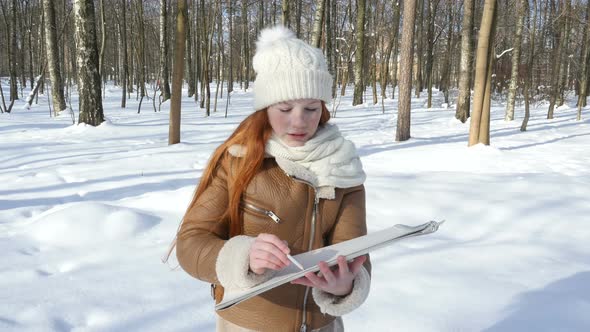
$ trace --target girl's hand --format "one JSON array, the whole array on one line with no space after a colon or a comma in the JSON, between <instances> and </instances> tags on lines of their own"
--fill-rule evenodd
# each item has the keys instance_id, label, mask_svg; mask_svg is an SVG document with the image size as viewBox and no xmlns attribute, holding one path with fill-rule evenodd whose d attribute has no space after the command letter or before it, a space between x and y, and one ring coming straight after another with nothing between
<instances>
[{"instance_id":1,"label":"girl's hand","mask_svg":"<svg viewBox=\"0 0 590 332\"><path fill-rule=\"evenodd\" d=\"M318 264L322 275L321 277L312 272L308 273L303 277L292 281L291 283L314 287L318 288L323 291L338 296L343 296L348 295L352 291L354 279L360 270L362 264L366 261L367 257L365 256L361 256L354 259L351 263L347 263L345 256L339 256L337 260L338 262L337 269L331 270L327 263L322 261Z\"/></svg>"},{"instance_id":2,"label":"girl's hand","mask_svg":"<svg viewBox=\"0 0 590 332\"><path fill-rule=\"evenodd\" d=\"M263 274L267 269L278 270L282 269L291 263L286 255L290 252L290 250L287 245L276 236L272 234L267 234L261 233L256 238L254 244L250 247L249 260L250 270L256 274Z\"/></svg>"}]
</instances>

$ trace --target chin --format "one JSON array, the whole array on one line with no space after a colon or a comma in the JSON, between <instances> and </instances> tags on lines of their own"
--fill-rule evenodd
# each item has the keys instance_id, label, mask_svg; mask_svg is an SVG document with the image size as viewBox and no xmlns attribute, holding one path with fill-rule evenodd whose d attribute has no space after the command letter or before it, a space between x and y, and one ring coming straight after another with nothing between
<instances>
[{"instance_id":1,"label":"chin","mask_svg":"<svg viewBox=\"0 0 590 332\"><path fill-rule=\"evenodd\" d=\"M296 141L291 141L287 142L287 144L289 147L299 147L304 145L305 143L306 142Z\"/></svg>"}]
</instances>

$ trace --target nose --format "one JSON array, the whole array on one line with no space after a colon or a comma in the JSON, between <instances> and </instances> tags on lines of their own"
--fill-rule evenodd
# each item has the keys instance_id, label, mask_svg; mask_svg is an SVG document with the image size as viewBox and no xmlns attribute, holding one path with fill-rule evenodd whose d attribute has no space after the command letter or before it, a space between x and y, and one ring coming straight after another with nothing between
<instances>
[{"instance_id":1,"label":"nose","mask_svg":"<svg viewBox=\"0 0 590 332\"><path fill-rule=\"evenodd\" d=\"M306 124L306 115L305 110L301 107L298 107L294 108L291 114L292 114L291 123L293 127L298 128L305 128Z\"/></svg>"}]
</instances>

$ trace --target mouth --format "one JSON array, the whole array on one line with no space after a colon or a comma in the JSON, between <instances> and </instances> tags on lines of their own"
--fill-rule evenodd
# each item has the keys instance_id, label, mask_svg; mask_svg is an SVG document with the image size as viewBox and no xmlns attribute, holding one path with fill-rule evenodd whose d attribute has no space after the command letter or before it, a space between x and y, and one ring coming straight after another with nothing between
<instances>
[{"instance_id":1,"label":"mouth","mask_svg":"<svg viewBox=\"0 0 590 332\"><path fill-rule=\"evenodd\" d=\"M291 137L297 139L301 139L305 138L306 134L304 133L290 133L292 134L287 134Z\"/></svg>"}]
</instances>

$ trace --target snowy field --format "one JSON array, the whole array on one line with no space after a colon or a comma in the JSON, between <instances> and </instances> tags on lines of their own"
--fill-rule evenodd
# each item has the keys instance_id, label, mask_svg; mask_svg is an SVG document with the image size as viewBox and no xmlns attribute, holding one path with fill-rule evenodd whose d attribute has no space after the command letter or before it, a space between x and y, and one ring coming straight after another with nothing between
<instances>
[{"instance_id":1,"label":"snowy field","mask_svg":"<svg viewBox=\"0 0 590 332\"><path fill-rule=\"evenodd\" d=\"M366 184L369 232L400 223L415 225L437 218L447 222L433 235L408 240L372 253L373 273L371 296L361 308L343 318L348 331L590 331L590 110L584 109L583 121L575 121L575 102L557 109L555 120L546 120L547 105L535 105L527 133L519 132L524 107L517 106L515 122L503 122L504 106L495 101L492 113L491 145L467 148L468 126L454 119L454 108L441 108L442 95L435 94L435 109L424 109L426 93L413 101L412 137L408 142L394 143L397 100L386 100L384 115L380 105L351 106L351 89L332 120L357 145L368 177ZM136 114L138 102L132 97L126 109L120 109L120 89L110 86L106 90L105 114L108 121L97 127L72 125L70 115L49 118L46 95L30 110L23 110L24 98L16 103L12 114L0 114L0 298L0 331L213 331L215 318L209 285L194 279L176 267L175 258L167 265L161 262L211 152L250 111L253 96L248 92L233 92L228 119L224 118L225 101L219 101L219 110L207 119L189 98L183 99L181 144L167 146L169 103L157 114L144 99L142 114Z\"/></svg>"}]
</instances>

